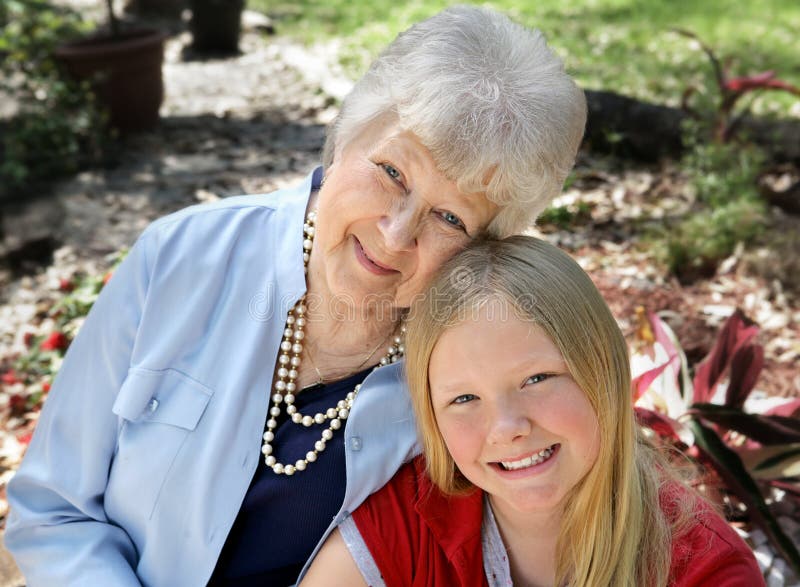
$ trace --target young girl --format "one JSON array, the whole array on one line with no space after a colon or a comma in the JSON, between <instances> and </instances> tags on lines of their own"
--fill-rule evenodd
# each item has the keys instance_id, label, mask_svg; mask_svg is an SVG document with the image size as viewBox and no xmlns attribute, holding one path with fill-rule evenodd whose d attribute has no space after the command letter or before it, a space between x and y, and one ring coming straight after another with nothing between
<instances>
[{"instance_id":1,"label":"young girl","mask_svg":"<svg viewBox=\"0 0 800 587\"><path fill-rule=\"evenodd\" d=\"M395 478L344 521L320 552L302 585L461 585L612 586L711 585L721 587L764 585L750 549L712 508L676 478L668 464L648 445L636 425L631 404L629 362L626 343L609 309L587 275L567 254L544 242L527 236L477 242L446 265L423 299L412 308L406 344L407 374L425 455L406 465Z\"/></svg>"}]
</instances>

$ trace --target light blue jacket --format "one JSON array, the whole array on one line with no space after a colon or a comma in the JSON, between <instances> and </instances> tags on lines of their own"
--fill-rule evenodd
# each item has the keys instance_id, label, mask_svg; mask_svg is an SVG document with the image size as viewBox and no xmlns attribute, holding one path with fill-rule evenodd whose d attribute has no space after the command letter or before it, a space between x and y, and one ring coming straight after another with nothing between
<instances>
[{"instance_id":1,"label":"light blue jacket","mask_svg":"<svg viewBox=\"0 0 800 587\"><path fill-rule=\"evenodd\" d=\"M302 224L312 181L310 175L300 187L265 195L243 196L187 209L158 220L145 231L103 291L67 355L51 391L25 459L7 488L11 507L5 542L32 587L148 585L170 587L205 585L210 576L261 457L260 448L272 377L287 311L305 291L302 257ZM390 478L401 464L418 452L413 417L398 363L372 372L365 382L345 427L347 486L343 505L331 528Z\"/></svg>"}]
</instances>

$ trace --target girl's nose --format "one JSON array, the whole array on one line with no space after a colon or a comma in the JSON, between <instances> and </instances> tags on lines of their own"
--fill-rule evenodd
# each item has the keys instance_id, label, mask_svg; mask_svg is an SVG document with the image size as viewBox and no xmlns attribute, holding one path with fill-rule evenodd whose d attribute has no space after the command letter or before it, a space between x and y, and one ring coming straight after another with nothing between
<instances>
[{"instance_id":1,"label":"girl's nose","mask_svg":"<svg viewBox=\"0 0 800 587\"><path fill-rule=\"evenodd\" d=\"M509 444L519 438L529 435L532 429L532 422L522 410L518 409L514 402L504 401L496 405L491 416L491 420L488 437L488 441L493 444Z\"/></svg>"}]
</instances>

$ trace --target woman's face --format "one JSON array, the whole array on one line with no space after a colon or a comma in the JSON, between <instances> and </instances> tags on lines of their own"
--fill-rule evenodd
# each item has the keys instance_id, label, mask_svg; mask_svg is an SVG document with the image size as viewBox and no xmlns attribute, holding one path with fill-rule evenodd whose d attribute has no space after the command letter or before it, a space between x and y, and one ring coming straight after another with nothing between
<instances>
[{"instance_id":1,"label":"woman's face","mask_svg":"<svg viewBox=\"0 0 800 587\"><path fill-rule=\"evenodd\" d=\"M376 122L347 145L327 170L317 203L317 221L314 246L309 268L309 282L311 290L332 295L338 308L365 308L371 304L384 309L408 307L416 295L420 294L440 265L487 227L498 207L481 194L465 195L438 170L430 153L412 133L401 130L395 125Z\"/></svg>"},{"instance_id":2,"label":"woman's face","mask_svg":"<svg viewBox=\"0 0 800 587\"><path fill-rule=\"evenodd\" d=\"M429 377L434 414L446 445L460 471L471 482L491 495L493 506L506 516L537 512L544 513L557 512L566 496L587 474L597 459L600 440L598 419L587 397L572 378L559 350L540 328L519 318L509 304L496 300L484 306L478 314L445 331L434 348L429 364Z\"/></svg>"}]
</instances>

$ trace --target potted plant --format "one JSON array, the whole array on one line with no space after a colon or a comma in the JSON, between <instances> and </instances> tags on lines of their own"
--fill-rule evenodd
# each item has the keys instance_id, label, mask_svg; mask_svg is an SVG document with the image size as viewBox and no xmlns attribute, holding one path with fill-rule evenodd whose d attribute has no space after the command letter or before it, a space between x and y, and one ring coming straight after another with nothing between
<instances>
[{"instance_id":1,"label":"potted plant","mask_svg":"<svg viewBox=\"0 0 800 587\"><path fill-rule=\"evenodd\" d=\"M110 32L95 33L91 37L63 44L55 50L55 55L70 75L78 79L91 79L97 98L108 107L111 125L121 131L145 130L157 124L164 93L162 72L163 50L166 35L161 31L147 28L123 29L114 11L113 0L106 0Z\"/></svg>"},{"instance_id":2,"label":"potted plant","mask_svg":"<svg viewBox=\"0 0 800 587\"><path fill-rule=\"evenodd\" d=\"M84 165L98 162L102 159L106 136L102 114L96 106L93 94L85 84L73 83L59 75L53 55L55 48L66 39L86 34L90 27L77 9L36 0L17 0L13 2L0 2L0 113L0 199L23 197L39 189L31 187L37 182L50 179L66 173L73 173Z\"/></svg>"},{"instance_id":3,"label":"potted plant","mask_svg":"<svg viewBox=\"0 0 800 587\"><path fill-rule=\"evenodd\" d=\"M193 38L192 49L198 52L233 53L238 52L238 46L241 29L241 19L246 0L189 0L192 16L190 22L190 28Z\"/></svg>"}]
</instances>

